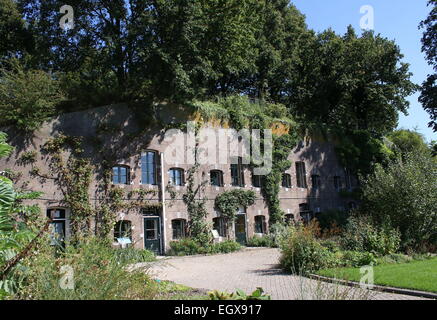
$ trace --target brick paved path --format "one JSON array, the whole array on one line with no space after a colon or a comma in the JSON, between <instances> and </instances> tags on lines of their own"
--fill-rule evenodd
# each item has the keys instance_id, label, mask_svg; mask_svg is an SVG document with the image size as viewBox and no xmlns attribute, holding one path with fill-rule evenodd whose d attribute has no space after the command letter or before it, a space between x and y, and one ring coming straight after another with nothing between
<instances>
[{"instance_id":1,"label":"brick paved path","mask_svg":"<svg viewBox=\"0 0 437 320\"><path fill-rule=\"evenodd\" d=\"M266 293L270 294L273 299L283 300L298 299L332 299L333 294L340 298L348 295L349 299L419 299L411 296L383 293L366 293L362 290L320 282L284 273L278 266L279 249L263 248L250 248L234 253L209 256L167 257L159 260L149 271L153 277L163 280L169 280L195 288L210 290L214 289L231 292L238 288L250 293L258 287L262 287Z\"/></svg>"}]
</instances>

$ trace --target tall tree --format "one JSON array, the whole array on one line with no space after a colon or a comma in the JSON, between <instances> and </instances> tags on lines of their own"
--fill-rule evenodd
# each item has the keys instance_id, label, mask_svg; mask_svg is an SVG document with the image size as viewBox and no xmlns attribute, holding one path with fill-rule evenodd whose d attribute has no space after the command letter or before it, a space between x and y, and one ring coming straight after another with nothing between
<instances>
[{"instance_id":1,"label":"tall tree","mask_svg":"<svg viewBox=\"0 0 437 320\"><path fill-rule=\"evenodd\" d=\"M431 118L429 125L436 133L437 129L437 0L429 0L428 4L431 8L429 15L425 20L421 22L420 27L421 28L425 29L422 39L422 50L425 54L428 62L434 69L435 73L429 75L426 81L422 85L421 95L418 100L422 103L424 109L428 112Z\"/></svg>"}]
</instances>

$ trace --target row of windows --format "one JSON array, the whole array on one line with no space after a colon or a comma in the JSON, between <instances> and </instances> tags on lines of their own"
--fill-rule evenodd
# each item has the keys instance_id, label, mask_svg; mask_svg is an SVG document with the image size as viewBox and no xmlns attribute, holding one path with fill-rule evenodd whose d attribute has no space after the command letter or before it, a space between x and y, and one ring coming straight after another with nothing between
<instances>
[{"instance_id":1,"label":"row of windows","mask_svg":"<svg viewBox=\"0 0 437 320\"><path fill-rule=\"evenodd\" d=\"M157 185L156 162L156 152L149 151L143 154L141 160L141 167L142 173L141 184ZM231 172L231 182L232 186L237 186L242 187L245 185L244 178L244 171L241 156L236 164L231 164L230 170ZM123 165L113 167L113 184L130 184L130 167ZM169 183L175 186L183 186L185 183L184 170L180 168L172 168L168 171ZM295 162L296 172L296 184L298 188L308 188L306 176L305 162ZM211 186L224 187L223 171L219 170L212 170L210 173L210 182ZM292 188L291 174L283 173L281 187L288 188ZM264 182L264 177L259 175L252 175L252 184L254 187L261 188ZM321 179L319 175L311 175L312 188L317 189L321 188ZM334 176L334 186L337 191L342 190L342 179L338 176ZM350 189L351 183L350 172L346 172L346 188Z\"/></svg>"}]
</instances>

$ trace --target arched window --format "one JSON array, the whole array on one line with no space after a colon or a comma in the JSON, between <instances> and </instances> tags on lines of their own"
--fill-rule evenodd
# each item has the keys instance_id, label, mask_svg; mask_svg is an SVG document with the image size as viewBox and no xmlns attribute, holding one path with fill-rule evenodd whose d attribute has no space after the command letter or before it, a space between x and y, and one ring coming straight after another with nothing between
<instances>
[{"instance_id":1,"label":"arched window","mask_svg":"<svg viewBox=\"0 0 437 320\"><path fill-rule=\"evenodd\" d=\"M313 175L311 176L312 184L312 188L318 190L316 189L320 189L321 185L321 179L319 175Z\"/></svg>"},{"instance_id":2,"label":"arched window","mask_svg":"<svg viewBox=\"0 0 437 320\"><path fill-rule=\"evenodd\" d=\"M282 187L287 188L291 188L292 186L291 179L291 175L286 173L285 173L283 174L282 175Z\"/></svg>"},{"instance_id":3,"label":"arched window","mask_svg":"<svg viewBox=\"0 0 437 320\"><path fill-rule=\"evenodd\" d=\"M223 187L223 172L220 170L211 170L210 173L210 182L212 186L221 187Z\"/></svg>"},{"instance_id":4,"label":"arched window","mask_svg":"<svg viewBox=\"0 0 437 320\"><path fill-rule=\"evenodd\" d=\"M172 232L173 238L174 240L186 238L186 220L184 219L175 219L171 221L172 227Z\"/></svg>"},{"instance_id":5,"label":"arched window","mask_svg":"<svg viewBox=\"0 0 437 320\"><path fill-rule=\"evenodd\" d=\"M132 242L132 226L131 221L127 220L120 220L115 224L114 231L114 240L116 241L120 239L128 239Z\"/></svg>"},{"instance_id":6,"label":"arched window","mask_svg":"<svg viewBox=\"0 0 437 320\"><path fill-rule=\"evenodd\" d=\"M142 154L141 159L141 169L142 173L141 182L143 184L156 185L157 183L157 154L159 154L155 151L147 151Z\"/></svg>"},{"instance_id":7,"label":"arched window","mask_svg":"<svg viewBox=\"0 0 437 320\"><path fill-rule=\"evenodd\" d=\"M257 215L259 216L255 216L255 233L263 234L266 233L266 225L265 216L261 215Z\"/></svg>"},{"instance_id":8,"label":"arched window","mask_svg":"<svg viewBox=\"0 0 437 320\"><path fill-rule=\"evenodd\" d=\"M180 168L172 168L168 171L169 175L169 183L174 186L183 186L184 184L184 170Z\"/></svg>"},{"instance_id":9,"label":"arched window","mask_svg":"<svg viewBox=\"0 0 437 320\"><path fill-rule=\"evenodd\" d=\"M129 166L121 165L116 165L118 166L114 166L112 172L113 172L112 176L112 180L113 184L130 184L130 168Z\"/></svg>"}]
</instances>

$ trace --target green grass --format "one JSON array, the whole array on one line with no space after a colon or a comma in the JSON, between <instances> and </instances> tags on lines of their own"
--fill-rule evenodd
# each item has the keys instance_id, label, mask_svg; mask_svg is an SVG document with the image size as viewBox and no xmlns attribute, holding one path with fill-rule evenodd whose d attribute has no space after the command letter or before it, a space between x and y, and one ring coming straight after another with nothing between
<instances>
[{"instance_id":1,"label":"green grass","mask_svg":"<svg viewBox=\"0 0 437 320\"><path fill-rule=\"evenodd\" d=\"M158 290L159 294L158 293L157 299L162 300L209 300L207 293L200 290L194 289L184 285L179 284L169 281L157 281L158 286Z\"/></svg>"},{"instance_id":2,"label":"green grass","mask_svg":"<svg viewBox=\"0 0 437 320\"><path fill-rule=\"evenodd\" d=\"M431 292L437 292L437 258L430 259L419 261L414 261L407 263L378 265L374 267L374 283L380 285L395 287L400 288L405 288ZM317 274L329 277L359 282L361 276L360 273L360 268L335 268L317 271Z\"/></svg>"}]
</instances>

